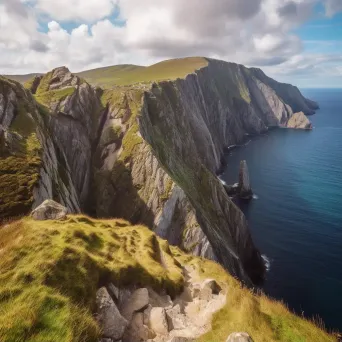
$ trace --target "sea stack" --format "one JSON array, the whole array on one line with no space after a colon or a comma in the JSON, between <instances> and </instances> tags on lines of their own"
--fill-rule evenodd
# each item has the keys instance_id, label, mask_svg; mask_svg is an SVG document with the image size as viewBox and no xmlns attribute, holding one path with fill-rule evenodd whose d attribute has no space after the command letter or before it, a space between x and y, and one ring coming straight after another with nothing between
<instances>
[{"instance_id":1,"label":"sea stack","mask_svg":"<svg viewBox=\"0 0 342 342\"><path fill-rule=\"evenodd\" d=\"M253 198L253 194L250 183L248 168L246 160L244 160L240 162L239 179L239 194L240 198L248 200Z\"/></svg>"}]
</instances>

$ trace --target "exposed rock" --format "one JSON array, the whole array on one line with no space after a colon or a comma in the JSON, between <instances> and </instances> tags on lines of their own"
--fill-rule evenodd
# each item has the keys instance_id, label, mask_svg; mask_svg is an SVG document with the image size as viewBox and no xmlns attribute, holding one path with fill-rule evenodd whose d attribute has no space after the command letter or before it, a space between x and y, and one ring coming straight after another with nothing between
<instances>
[{"instance_id":1,"label":"exposed rock","mask_svg":"<svg viewBox=\"0 0 342 342\"><path fill-rule=\"evenodd\" d=\"M141 312L137 312L139 313L134 313L131 321L125 332L124 336L123 337L123 342L136 342L145 341L149 339L153 339L156 335L153 331L146 326L143 321L143 313Z\"/></svg>"},{"instance_id":2,"label":"exposed rock","mask_svg":"<svg viewBox=\"0 0 342 342\"><path fill-rule=\"evenodd\" d=\"M101 328L103 338L110 338L116 341L122 338L123 335L128 324L128 322L120 313L114 302L110 296L106 288L104 286L98 290L96 295L97 315L97 319Z\"/></svg>"},{"instance_id":3,"label":"exposed rock","mask_svg":"<svg viewBox=\"0 0 342 342\"><path fill-rule=\"evenodd\" d=\"M218 295L222 290L221 286L213 279L207 279L202 283L201 288L202 291L208 289L212 294L213 295Z\"/></svg>"},{"instance_id":4,"label":"exposed rock","mask_svg":"<svg viewBox=\"0 0 342 342\"><path fill-rule=\"evenodd\" d=\"M243 199L251 199L253 195L253 194L250 183L248 168L247 164L248 163L244 160L240 162L239 177L239 196Z\"/></svg>"},{"instance_id":5,"label":"exposed rock","mask_svg":"<svg viewBox=\"0 0 342 342\"><path fill-rule=\"evenodd\" d=\"M253 342L252 338L246 333L242 332L238 332L240 333L232 333L228 338L226 342Z\"/></svg>"},{"instance_id":6,"label":"exposed rock","mask_svg":"<svg viewBox=\"0 0 342 342\"><path fill-rule=\"evenodd\" d=\"M115 302L118 302L120 293L120 290L113 284L111 283L107 285L107 289L112 298Z\"/></svg>"},{"instance_id":7,"label":"exposed rock","mask_svg":"<svg viewBox=\"0 0 342 342\"><path fill-rule=\"evenodd\" d=\"M169 331L168 322L167 323L166 313L165 309L161 307L153 307L150 313L149 323L149 327L156 333L160 335L167 335Z\"/></svg>"},{"instance_id":8,"label":"exposed rock","mask_svg":"<svg viewBox=\"0 0 342 342\"><path fill-rule=\"evenodd\" d=\"M122 315L129 321L130 321L132 317L134 312L142 311L148 307L149 303L149 296L147 288L141 288L136 290L135 290L129 298L124 302L120 308Z\"/></svg>"},{"instance_id":9,"label":"exposed rock","mask_svg":"<svg viewBox=\"0 0 342 342\"><path fill-rule=\"evenodd\" d=\"M162 307L166 308L168 307L172 307L173 304L171 299L169 295L165 295L157 294L152 288L148 288L149 298L149 304L155 307Z\"/></svg>"},{"instance_id":10,"label":"exposed rock","mask_svg":"<svg viewBox=\"0 0 342 342\"><path fill-rule=\"evenodd\" d=\"M166 309L166 314L169 330L180 329L185 329L189 323L187 321L187 317L183 314L185 313L181 313L181 309L179 304L178 304L173 307L169 309Z\"/></svg>"},{"instance_id":11,"label":"exposed rock","mask_svg":"<svg viewBox=\"0 0 342 342\"><path fill-rule=\"evenodd\" d=\"M66 219L67 213L68 213L68 209L67 208L52 200L45 200L42 204L32 211L31 216L36 220L61 220Z\"/></svg>"},{"instance_id":12,"label":"exposed rock","mask_svg":"<svg viewBox=\"0 0 342 342\"><path fill-rule=\"evenodd\" d=\"M307 130L311 130L312 128L312 124L303 112L299 112L297 113L296 113L288 120L287 125L288 128L303 129Z\"/></svg>"}]
</instances>

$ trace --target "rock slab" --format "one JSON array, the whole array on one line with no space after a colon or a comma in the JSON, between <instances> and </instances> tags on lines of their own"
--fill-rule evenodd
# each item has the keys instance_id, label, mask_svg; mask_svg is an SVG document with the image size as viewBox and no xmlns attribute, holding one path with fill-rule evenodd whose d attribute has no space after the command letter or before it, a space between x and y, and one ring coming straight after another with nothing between
<instances>
[{"instance_id":1,"label":"rock slab","mask_svg":"<svg viewBox=\"0 0 342 342\"><path fill-rule=\"evenodd\" d=\"M109 338L115 341L120 340L124 334L125 330L128 325L128 322L120 313L114 302L105 287L103 287L98 290L96 296L97 314L97 319L102 331L102 338Z\"/></svg>"}]
</instances>

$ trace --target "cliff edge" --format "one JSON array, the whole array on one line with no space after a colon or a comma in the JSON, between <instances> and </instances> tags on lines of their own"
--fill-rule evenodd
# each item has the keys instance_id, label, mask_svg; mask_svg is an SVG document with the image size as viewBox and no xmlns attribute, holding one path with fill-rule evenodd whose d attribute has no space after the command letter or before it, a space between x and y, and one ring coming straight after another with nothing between
<instances>
[{"instance_id":1,"label":"cliff edge","mask_svg":"<svg viewBox=\"0 0 342 342\"><path fill-rule=\"evenodd\" d=\"M2 198L2 218L24 214L45 200L51 198L66 206L72 213L85 212L98 217L121 217L135 224L143 223L170 242L188 252L217 260L232 274L251 286L263 280L264 265L260 254L253 243L245 217L229 198L215 173L220 169L225 148L241 141L246 134L257 134L267 131L269 127L285 127L296 112L312 114L317 105L303 97L297 88L271 80L259 70L232 63L202 58L189 58L168 61L121 76L120 85L113 84L109 87L92 86L87 80L73 74L63 66L26 83L27 91L18 83L2 78L0 116L1 132L0 136L2 165L7 165L17 158L23 163L33 156L33 161L29 163L30 186L26 187L27 176L13 171L18 165L11 166L2 173L12 188L18 188L18 195ZM36 140L36 145L26 144L19 157L14 141L27 141L28 137ZM29 127L23 118L27 118L32 123ZM7 186L4 192L11 194Z\"/></svg>"}]
</instances>

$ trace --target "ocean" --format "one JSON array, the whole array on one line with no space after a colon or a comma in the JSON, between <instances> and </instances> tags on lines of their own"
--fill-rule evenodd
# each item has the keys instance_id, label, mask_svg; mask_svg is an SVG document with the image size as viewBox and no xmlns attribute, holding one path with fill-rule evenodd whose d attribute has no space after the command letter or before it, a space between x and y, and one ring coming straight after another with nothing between
<instances>
[{"instance_id":1,"label":"ocean","mask_svg":"<svg viewBox=\"0 0 342 342\"><path fill-rule=\"evenodd\" d=\"M315 128L311 131L278 129L261 136L251 138L251 142L245 146L237 148L227 153L226 158L228 165L223 178L229 185L238 182L238 172L240 160L247 160L253 190L257 197L248 204L244 204L242 208L248 220L253 238L257 246L270 262L270 266L264 286L264 290L269 296L284 300L292 310L309 318L318 316L323 319L328 329L342 331L342 89L301 89L305 97L319 102L320 108L314 116L309 117Z\"/></svg>"}]
</instances>

